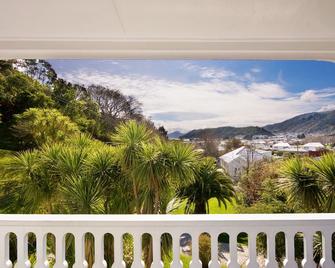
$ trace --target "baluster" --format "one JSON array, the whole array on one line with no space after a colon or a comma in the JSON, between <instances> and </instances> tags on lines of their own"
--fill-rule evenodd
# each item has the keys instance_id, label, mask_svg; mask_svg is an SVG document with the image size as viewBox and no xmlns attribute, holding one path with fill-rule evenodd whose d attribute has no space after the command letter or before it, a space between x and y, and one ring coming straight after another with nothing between
<instances>
[{"instance_id":1,"label":"baluster","mask_svg":"<svg viewBox=\"0 0 335 268\"><path fill-rule=\"evenodd\" d=\"M80 268L87 267L87 263L85 259L85 234L81 233L75 233L73 234L75 237L75 262L73 266L73 268Z\"/></svg>"},{"instance_id":2,"label":"baluster","mask_svg":"<svg viewBox=\"0 0 335 268\"><path fill-rule=\"evenodd\" d=\"M218 234L214 233L211 233L211 259L209 263L209 267L212 268L220 268L220 265L218 259Z\"/></svg>"},{"instance_id":3,"label":"baluster","mask_svg":"<svg viewBox=\"0 0 335 268\"><path fill-rule=\"evenodd\" d=\"M140 268L144 267L144 264L142 260L142 237L141 233L135 233L133 234L134 244L134 260L132 266L132 268Z\"/></svg>"},{"instance_id":4,"label":"baluster","mask_svg":"<svg viewBox=\"0 0 335 268\"><path fill-rule=\"evenodd\" d=\"M172 236L173 242L173 260L171 264L170 268L178 268L182 267L182 262L180 260L180 235L177 233L173 233L175 234L171 234Z\"/></svg>"},{"instance_id":5,"label":"baluster","mask_svg":"<svg viewBox=\"0 0 335 268\"><path fill-rule=\"evenodd\" d=\"M303 267L306 268L314 268L316 267L316 263L314 262L313 253L313 238L314 232L305 232L304 235L304 254Z\"/></svg>"},{"instance_id":6,"label":"baluster","mask_svg":"<svg viewBox=\"0 0 335 268\"><path fill-rule=\"evenodd\" d=\"M276 260L276 251L275 234L272 232L270 232L266 234L267 236L267 258L265 263L265 267L268 268L278 268L278 264Z\"/></svg>"},{"instance_id":7,"label":"baluster","mask_svg":"<svg viewBox=\"0 0 335 268\"><path fill-rule=\"evenodd\" d=\"M114 237L114 262L112 266L114 268L118 268L125 267L125 263L123 259L123 237L122 233L117 233L113 235Z\"/></svg>"},{"instance_id":8,"label":"baluster","mask_svg":"<svg viewBox=\"0 0 335 268\"><path fill-rule=\"evenodd\" d=\"M284 263L284 267L290 268L292 267L296 267L297 265L296 261L295 260L295 252L294 241L294 237L295 235L293 231L288 231L290 232L285 232L285 239L286 257Z\"/></svg>"},{"instance_id":9,"label":"baluster","mask_svg":"<svg viewBox=\"0 0 335 268\"><path fill-rule=\"evenodd\" d=\"M18 233L17 234L17 262L15 265L15 267L21 268L22 267L31 267L31 264L29 260L28 253L28 234Z\"/></svg>"},{"instance_id":10,"label":"baluster","mask_svg":"<svg viewBox=\"0 0 335 268\"><path fill-rule=\"evenodd\" d=\"M202 268L202 264L199 257L199 234L194 232L194 233L191 234L192 238L192 260L190 264L190 268Z\"/></svg>"},{"instance_id":11,"label":"baluster","mask_svg":"<svg viewBox=\"0 0 335 268\"><path fill-rule=\"evenodd\" d=\"M237 234L235 233L231 233L233 234L229 234L229 247L230 259L228 263L228 267L231 268L240 268L240 264L238 263L237 248Z\"/></svg>"},{"instance_id":12,"label":"baluster","mask_svg":"<svg viewBox=\"0 0 335 268\"><path fill-rule=\"evenodd\" d=\"M152 234L152 238L153 256L153 262L151 266L152 267L158 268L159 267L163 267L163 264L161 260L161 235L158 233L154 233Z\"/></svg>"},{"instance_id":13,"label":"baluster","mask_svg":"<svg viewBox=\"0 0 335 268\"><path fill-rule=\"evenodd\" d=\"M42 233L36 233L36 262L35 267L47 267L46 262L47 262L46 249L46 235Z\"/></svg>"},{"instance_id":14,"label":"baluster","mask_svg":"<svg viewBox=\"0 0 335 268\"><path fill-rule=\"evenodd\" d=\"M56 244L56 253L55 266L54 264L53 268L62 268L67 267L67 263L65 259L65 235L61 233L57 233L55 234Z\"/></svg>"},{"instance_id":15,"label":"baluster","mask_svg":"<svg viewBox=\"0 0 335 268\"><path fill-rule=\"evenodd\" d=\"M1 266L8 268L12 268L12 264L10 260L9 259L9 233L4 233L0 232L0 262Z\"/></svg>"},{"instance_id":16,"label":"baluster","mask_svg":"<svg viewBox=\"0 0 335 268\"><path fill-rule=\"evenodd\" d=\"M256 233L252 232L251 231L248 235L248 244L249 258L247 262L247 267L250 268L258 268L259 266L258 261L257 263L257 258L256 241Z\"/></svg>"},{"instance_id":17,"label":"baluster","mask_svg":"<svg viewBox=\"0 0 335 268\"><path fill-rule=\"evenodd\" d=\"M106 268L107 266L107 264L105 260L104 259L104 234L99 232L100 233L94 233L95 248L94 252L95 258L94 258L95 260L93 265L92 268Z\"/></svg>"},{"instance_id":18,"label":"baluster","mask_svg":"<svg viewBox=\"0 0 335 268\"><path fill-rule=\"evenodd\" d=\"M320 262L320 263L323 268L334 267L335 267L335 265L332 259L332 232L328 231L324 231L326 232L322 232L322 239L323 249L322 247L323 254L322 254L323 256Z\"/></svg>"}]
</instances>

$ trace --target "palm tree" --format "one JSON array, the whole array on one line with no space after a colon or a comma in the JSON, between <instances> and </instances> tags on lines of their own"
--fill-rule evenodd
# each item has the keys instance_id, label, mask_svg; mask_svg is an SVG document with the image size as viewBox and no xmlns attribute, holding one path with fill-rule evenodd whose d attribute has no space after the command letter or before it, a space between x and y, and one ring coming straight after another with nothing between
<instances>
[{"instance_id":1,"label":"palm tree","mask_svg":"<svg viewBox=\"0 0 335 268\"><path fill-rule=\"evenodd\" d=\"M329 153L324 155L318 160L314 160L310 161L310 169L315 172L318 177L319 183L324 194L325 198L325 206L327 212L335 212L335 153Z\"/></svg>"},{"instance_id":2,"label":"palm tree","mask_svg":"<svg viewBox=\"0 0 335 268\"><path fill-rule=\"evenodd\" d=\"M317 211L321 211L324 198L324 194L321 188L315 175L307 165L305 160L299 157L297 157L286 160L283 164L281 172L283 177L279 182L279 187L287 191L288 199L294 206L300 205L301 204L308 209L316 209Z\"/></svg>"},{"instance_id":3,"label":"palm tree","mask_svg":"<svg viewBox=\"0 0 335 268\"><path fill-rule=\"evenodd\" d=\"M1 204L5 205L4 211L31 213L42 212L53 213L53 204L58 192L59 179L55 178L48 168L45 160L39 151L26 151L22 153L8 157L2 162L1 169L2 179L1 181L2 187L8 191L2 191L1 200Z\"/></svg>"},{"instance_id":4,"label":"palm tree","mask_svg":"<svg viewBox=\"0 0 335 268\"><path fill-rule=\"evenodd\" d=\"M136 213L139 214L141 209L139 195L139 179L138 175L134 172L134 168L138 165L139 161L139 156L142 151L144 143L148 143L152 138L152 131L147 128L144 124L139 124L133 120L129 120L128 122L122 123L116 128L116 132L112 135L111 139L114 145L116 145L117 154L117 158L120 165L127 174L132 182Z\"/></svg>"},{"instance_id":5,"label":"palm tree","mask_svg":"<svg viewBox=\"0 0 335 268\"><path fill-rule=\"evenodd\" d=\"M179 184L181 180L184 184L192 181L194 177L194 168L198 160L198 155L194 150L193 146L178 142L167 142L158 137L151 143L143 144L141 152L139 156L140 161L134 170L140 179L141 185L143 189L143 212L156 214L160 212L162 197L167 190L171 189L172 185Z\"/></svg>"},{"instance_id":6,"label":"palm tree","mask_svg":"<svg viewBox=\"0 0 335 268\"><path fill-rule=\"evenodd\" d=\"M209 213L209 205L208 201L212 198L216 198L220 207L222 203L227 208L227 202L231 202L233 197L235 196L235 192L231 178L227 174L220 170L218 170L214 158L204 158L199 164L199 166L195 174L195 181L188 185L180 187L177 191L176 198L183 200L187 200L186 202L185 213L204 214Z\"/></svg>"}]
</instances>

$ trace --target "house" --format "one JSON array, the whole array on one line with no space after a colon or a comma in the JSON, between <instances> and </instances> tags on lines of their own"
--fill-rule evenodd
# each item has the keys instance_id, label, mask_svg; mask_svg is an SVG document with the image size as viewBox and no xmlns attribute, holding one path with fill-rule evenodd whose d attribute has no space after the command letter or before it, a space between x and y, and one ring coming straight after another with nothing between
<instances>
[{"instance_id":1,"label":"house","mask_svg":"<svg viewBox=\"0 0 335 268\"><path fill-rule=\"evenodd\" d=\"M245 170L251 164L257 161L268 159L272 157L271 151L265 151L257 149L254 150L244 146L241 147L223 155L219 157L219 162L220 166L225 168L228 173L233 179L237 180Z\"/></svg>"},{"instance_id":2,"label":"house","mask_svg":"<svg viewBox=\"0 0 335 268\"><path fill-rule=\"evenodd\" d=\"M263 139L254 139L256 140L252 140L251 144L253 145L251 146L255 146L253 147L257 149L261 149L263 150L268 149L268 147L267 142Z\"/></svg>"},{"instance_id":3,"label":"house","mask_svg":"<svg viewBox=\"0 0 335 268\"><path fill-rule=\"evenodd\" d=\"M311 143L307 143L303 145L303 149L307 151L312 152L321 151L325 149L325 146L319 142L309 142Z\"/></svg>"},{"instance_id":4,"label":"house","mask_svg":"<svg viewBox=\"0 0 335 268\"><path fill-rule=\"evenodd\" d=\"M291 145L285 142L281 142L274 144L272 147L273 150L282 151L289 150L291 149Z\"/></svg>"}]
</instances>

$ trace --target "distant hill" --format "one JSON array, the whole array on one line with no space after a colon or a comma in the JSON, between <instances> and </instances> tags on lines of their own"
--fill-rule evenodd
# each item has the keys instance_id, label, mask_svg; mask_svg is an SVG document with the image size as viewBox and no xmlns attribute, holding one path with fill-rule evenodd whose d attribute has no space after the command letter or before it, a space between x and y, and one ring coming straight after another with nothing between
<instances>
[{"instance_id":1,"label":"distant hill","mask_svg":"<svg viewBox=\"0 0 335 268\"><path fill-rule=\"evenodd\" d=\"M279 123L269 125L262 127L266 130L276 134L283 133L297 133L312 134L316 134L327 135L335 133L335 110L332 111L307 113L297 116Z\"/></svg>"},{"instance_id":2,"label":"distant hill","mask_svg":"<svg viewBox=\"0 0 335 268\"><path fill-rule=\"evenodd\" d=\"M168 134L167 136L171 139L177 139L183 135L185 133L183 133L179 131L173 131L175 132L168 133Z\"/></svg>"},{"instance_id":3,"label":"distant hill","mask_svg":"<svg viewBox=\"0 0 335 268\"><path fill-rule=\"evenodd\" d=\"M206 137L224 139L232 138L238 136L242 136L247 139L251 139L253 135L262 135L273 136L273 134L269 131L264 129L264 128L254 126L251 126L247 127L220 127L216 128L196 129L191 131L180 137L185 139L200 138Z\"/></svg>"}]
</instances>

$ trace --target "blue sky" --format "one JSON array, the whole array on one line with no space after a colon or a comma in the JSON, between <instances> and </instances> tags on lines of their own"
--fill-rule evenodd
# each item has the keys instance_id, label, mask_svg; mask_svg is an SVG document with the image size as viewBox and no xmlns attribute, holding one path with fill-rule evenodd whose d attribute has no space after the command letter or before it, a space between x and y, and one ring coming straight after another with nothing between
<instances>
[{"instance_id":1,"label":"blue sky","mask_svg":"<svg viewBox=\"0 0 335 268\"><path fill-rule=\"evenodd\" d=\"M135 96L142 104L145 115L151 118L157 126L164 125L169 131L180 130L185 131L196 128L214 127L230 125L234 126L263 125L281 121L302 113L335 109L335 63L322 61L254 61L192 60L49 60L60 76L72 82L87 84L100 84L113 88L117 88L125 94Z\"/></svg>"}]
</instances>

